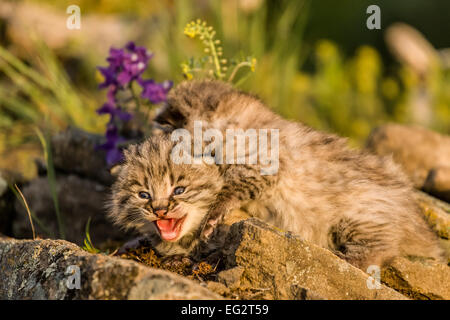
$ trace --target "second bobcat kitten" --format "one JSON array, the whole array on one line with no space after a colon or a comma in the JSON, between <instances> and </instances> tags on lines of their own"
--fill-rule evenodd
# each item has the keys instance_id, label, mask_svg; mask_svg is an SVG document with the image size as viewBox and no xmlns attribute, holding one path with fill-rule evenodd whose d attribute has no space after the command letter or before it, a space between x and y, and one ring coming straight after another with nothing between
<instances>
[{"instance_id":1,"label":"second bobcat kitten","mask_svg":"<svg viewBox=\"0 0 450 320\"><path fill-rule=\"evenodd\" d=\"M191 81L180 85L170 93L167 106L162 109L155 121L168 131L178 128L184 128L193 133L194 121L202 121L205 130L211 128L220 130L225 138L226 129L279 129L279 169L275 175L261 175L261 165L246 165L224 164L210 167L210 172L185 168L180 175L189 176L189 183L207 180L212 184L204 189L202 202L191 201L192 216L188 210L183 211L190 220L190 229L185 226L182 237L173 241L185 246L187 253L202 230L201 237L207 238L226 213L235 208L244 208L247 212L281 228L298 234L306 240L331 250L354 265L364 269L371 264L381 265L389 259L398 255L420 255L440 259L442 254L437 242L437 238L425 222L418 207L410 197L411 189L408 180L397 165L388 159L349 149L344 139L317 131L298 123L288 121L275 114L254 97L234 90L231 86L215 81ZM130 152L124 165L130 177L146 171L145 162L160 169L160 173L174 172L180 168L162 165L158 156L165 154L157 150L162 142L155 137L153 153ZM167 178L158 178L141 185L141 189L166 190L163 197L175 197L176 183ZM126 200L118 201L117 197L111 215L121 224L133 222L118 219L119 202L126 206ZM128 176L122 176L115 187L116 196L130 182ZM155 222L156 228L163 239L164 228L171 230L170 222ZM136 150L143 150L152 144L151 139ZM153 213L154 219L158 219L158 207L149 210ZM137 157L145 165L138 165Z\"/></svg>"}]
</instances>

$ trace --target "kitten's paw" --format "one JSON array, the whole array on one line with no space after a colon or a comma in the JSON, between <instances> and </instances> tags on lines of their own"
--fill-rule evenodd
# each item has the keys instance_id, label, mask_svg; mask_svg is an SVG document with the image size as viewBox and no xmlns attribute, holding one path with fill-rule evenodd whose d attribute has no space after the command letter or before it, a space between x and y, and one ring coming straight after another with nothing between
<instances>
[{"instance_id":1,"label":"kitten's paw","mask_svg":"<svg viewBox=\"0 0 450 320\"><path fill-rule=\"evenodd\" d=\"M200 239L204 241L208 240L211 236L219 223L223 217L223 215L221 214L214 214L216 215L211 215L211 216L206 222L200 235Z\"/></svg>"},{"instance_id":2,"label":"kitten's paw","mask_svg":"<svg viewBox=\"0 0 450 320\"><path fill-rule=\"evenodd\" d=\"M114 255L119 255L119 256L126 253L131 250L135 250L143 246L144 246L148 245L148 241L147 237L142 236L133 239L127 242L120 247Z\"/></svg>"},{"instance_id":3,"label":"kitten's paw","mask_svg":"<svg viewBox=\"0 0 450 320\"><path fill-rule=\"evenodd\" d=\"M217 199L216 202L211 207L206 220L203 226L202 230L200 234L200 240L204 241L210 239L217 227L223 220L226 214L227 214L233 209L237 209L241 207L240 201L239 201L232 197L227 197L223 196Z\"/></svg>"}]
</instances>

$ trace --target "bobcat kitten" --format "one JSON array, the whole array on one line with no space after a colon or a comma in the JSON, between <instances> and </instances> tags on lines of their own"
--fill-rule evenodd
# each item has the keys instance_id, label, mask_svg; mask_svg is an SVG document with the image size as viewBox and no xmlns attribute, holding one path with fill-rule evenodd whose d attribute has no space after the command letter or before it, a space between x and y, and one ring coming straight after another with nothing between
<instances>
[{"instance_id":1,"label":"bobcat kitten","mask_svg":"<svg viewBox=\"0 0 450 320\"><path fill-rule=\"evenodd\" d=\"M116 223L126 228L134 228L154 239L156 249L164 254L189 254L201 239L208 239L221 219L233 209L242 208L250 214L285 230L298 234L306 240L328 249L352 264L363 269L372 264L381 265L396 255L418 255L442 259L442 250L438 247L437 237L429 228L415 202L410 196L412 189L407 178L392 160L348 148L346 140L337 136L316 131L302 124L286 120L275 114L254 96L237 91L227 84L217 81L190 81L181 84L169 94L168 101L154 120L168 134L179 127L194 133L195 121L202 121L203 129L217 129L225 138L227 129L279 129L278 171L268 175L261 174L262 164L174 164L169 157L174 144L166 133L155 135L142 144L131 146L125 153L125 160L113 189L110 214ZM274 152L274 146L270 145L268 153ZM250 156L252 150L246 150L246 156Z\"/></svg>"},{"instance_id":2,"label":"bobcat kitten","mask_svg":"<svg viewBox=\"0 0 450 320\"><path fill-rule=\"evenodd\" d=\"M188 254L198 242L201 221L206 221L208 212L223 187L222 178L216 165L174 164L171 159L171 152L174 144L167 135L157 135L151 137L140 145L131 145L124 151L125 161L118 169L117 179L112 188L112 195L109 204L109 215L114 222L125 229L136 229L142 234L150 238L152 246L161 254L167 255Z\"/></svg>"}]
</instances>

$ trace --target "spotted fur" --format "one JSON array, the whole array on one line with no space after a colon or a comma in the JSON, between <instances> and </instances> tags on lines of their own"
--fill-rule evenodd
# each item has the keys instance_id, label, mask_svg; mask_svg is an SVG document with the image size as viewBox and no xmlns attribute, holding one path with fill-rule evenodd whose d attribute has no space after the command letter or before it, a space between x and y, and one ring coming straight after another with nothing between
<instances>
[{"instance_id":1,"label":"spotted fur","mask_svg":"<svg viewBox=\"0 0 450 320\"><path fill-rule=\"evenodd\" d=\"M126 161L115 185L112 200L111 215L117 223L126 227L136 227L144 232L152 232L139 213L141 209L134 201L133 181L147 186L156 192L165 188L162 184L170 173L175 177L184 176L188 185L192 184L193 190L199 190L199 185L205 188L194 197L184 199L196 216L191 231L187 233L189 248L180 251L189 252L199 238L207 239L226 214L235 208L243 208L249 213L281 228L295 233L307 240L332 251L356 266L364 269L371 264L381 265L393 257L400 255L420 255L442 260L442 250L438 247L437 237L427 225L417 205L410 196L412 189L409 181L400 168L389 157L379 157L366 152L349 149L346 140L335 135L319 132L299 123L286 120L275 114L254 96L238 91L226 84L216 81L190 81L181 84L170 93L167 104L160 111L155 120L158 128L170 133L174 128L184 128L192 132L194 121L202 120L207 126L203 129L214 128L224 133L227 128L248 129L279 129L280 135L279 152L279 171L273 175L260 175L261 164L201 166L195 169L190 165L175 167L167 160L167 143L156 138L161 131L156 129L154 136L140 146L134 146L126 153Z\"/></svg>"}]
</instances>

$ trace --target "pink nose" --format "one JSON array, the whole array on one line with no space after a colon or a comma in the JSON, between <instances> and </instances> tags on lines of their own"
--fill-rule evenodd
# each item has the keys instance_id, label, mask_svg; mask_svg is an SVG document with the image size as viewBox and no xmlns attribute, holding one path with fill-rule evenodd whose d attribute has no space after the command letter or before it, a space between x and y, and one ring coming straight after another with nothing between
<instances>
[{"instance_id":1,"label":"pink nose","mask_svg":"<svg viewBox=\"0 0 450 320\"><path fill-rule=\"evenodd\" d=\"M167 209L161 209L157 208L159 209L155 209L155 213L158 217L162 217L166 215L167 211Z\"/></svg>"}]
</instances>

